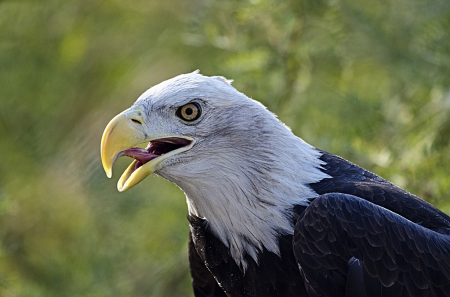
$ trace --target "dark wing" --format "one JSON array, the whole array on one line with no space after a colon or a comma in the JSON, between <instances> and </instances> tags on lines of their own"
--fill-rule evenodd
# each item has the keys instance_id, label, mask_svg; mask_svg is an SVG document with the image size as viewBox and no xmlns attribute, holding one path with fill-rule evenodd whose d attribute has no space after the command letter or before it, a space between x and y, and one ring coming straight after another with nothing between
<instances>
[{"instance_id":1,"label":"dark wing","mask_svg":"<svg viewBox=\"0 0 450 297\"><path fill-rule=\"evenodd\" d=\"M378 205L352 195L337 193L323 194L313 201L297 221L293 243L295 256L302 269L302 274L311 296L431 296L450 296L450 236L428 229ZM419 210L413 218L422 217ZM434 219L430 219L427 224L433 224Z\"/></svg>"},{"instance_id":2,"label":"dark wing","mask_svg":"<svg viewBox=\"0 0 450 297\"><path fill-rule=\"evenodd\" d=\"M194 295L197 297L226 297L226 295L222 289L221 289L211 273L206 267L204 263L201 259L196 250L192 239L192 235L190 232L189 237L189 256L190 270L192 279L192 283L194 291Z\"/></svg>"},{"instance_id":3,"label":"dark wing","mask_svg":"<svg viewBox=\"0 0 450 297\"><path fill-rule=\"evenodd\" d=\"M320 159L324 162L323 171L332 177L310 185L319 195L330 193L343 193L353 195L359 197L390 210L413 222L440 233L446 234L450 235L450 217L430 204L370 172L344 159L321 150L322 155Z\"/></svg>"}]
</instances>

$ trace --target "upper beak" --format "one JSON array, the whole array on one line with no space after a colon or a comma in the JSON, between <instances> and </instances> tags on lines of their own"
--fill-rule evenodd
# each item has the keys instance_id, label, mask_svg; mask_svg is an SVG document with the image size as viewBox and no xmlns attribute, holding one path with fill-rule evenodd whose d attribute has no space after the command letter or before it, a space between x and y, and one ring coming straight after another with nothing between
<instances>
[{"instance_id":1,"label":"upper beak","mask_svg":"<svg viewBox=\"0 0 450 297\"><path fill-rule=\"evenodd\" d=\"M106 173L109 178L112 176L112 167L115 161L121 152L146 141L146 138L144 132L140 130L143 129L142 120L138 115L140 114L134 111L126 110L113 118L106 127L101 142L101 157L103 166Z\"/></svg>"}]
</instances>

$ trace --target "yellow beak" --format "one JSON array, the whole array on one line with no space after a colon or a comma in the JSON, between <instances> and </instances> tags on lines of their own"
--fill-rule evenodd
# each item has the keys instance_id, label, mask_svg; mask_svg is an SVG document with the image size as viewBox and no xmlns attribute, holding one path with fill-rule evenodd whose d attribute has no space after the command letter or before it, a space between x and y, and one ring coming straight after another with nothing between
<instances>
[{"instance_id":1,"label":"yellow beak","mask_svg":"<svg viewBox=\"0 0 450 297\"><path fill-rule=\"evenodd\" d=\"M144 142L152 140L144 132L143 119L141 116L142 112L134 110L126 110L112 119L107 126L104 131L101 143L101 157L104 170L109 178L112 176L112 167L117 158L121 156L121 152L136 146ZM193 138L181 137L192 141L189 145L176 149L154 159L136 169L136 159L132 162L122 175L118 182L117 187L120 192L127 190L140 182L148 176L162 167L162 161L178 153L188 150L193 146L194 142ZM167 135L167 137L172 137L175 135Z\"/></svg>"}]
</instances>

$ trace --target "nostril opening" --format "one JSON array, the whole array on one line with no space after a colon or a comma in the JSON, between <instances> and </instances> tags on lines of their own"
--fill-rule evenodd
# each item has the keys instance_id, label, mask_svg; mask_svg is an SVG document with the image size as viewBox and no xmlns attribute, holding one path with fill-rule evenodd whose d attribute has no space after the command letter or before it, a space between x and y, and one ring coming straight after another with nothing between
<instances>
[{"instance_id":1,"label":"nostril opening","mask_svg":"<svg viewBox=\"0 0 450 297\"><path fill-rule=\"evenodd\" d=\"M133 122L138 124L142 125L141 121L135 119L131 119Z\"/></svg>"}]
</instances>

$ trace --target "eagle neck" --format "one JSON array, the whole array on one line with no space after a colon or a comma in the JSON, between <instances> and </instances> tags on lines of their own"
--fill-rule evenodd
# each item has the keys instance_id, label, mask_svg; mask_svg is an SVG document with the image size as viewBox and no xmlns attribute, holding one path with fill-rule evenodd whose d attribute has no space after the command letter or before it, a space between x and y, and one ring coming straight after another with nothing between
<instances>
[{"instance_id":1,"label":"eagle neck","mask_svg":"<svg viewBox=\"0 0 450 297\"><path fill-rule=\"evenodd\" d=\"M209 230L229 248L232 257L245 273L248 264L246 260L248 256L258 263L258 256L264 248L276 255L280 256L279 239L280 235L292 235L294 231L293 219L295 215L293 208L296 205L307 205L310 198L316 197L317 193L307 185L320 181L328 176L319 169L323 163L320 159L321 153L313 147L291 134L289 141L279 149L276 154L255 148L252 152L252 158L246 157L227 159L227 163L216 161L211 155L209 159L215 168L211 168L197 178L181 179L174 181L186 194L188 209L190 214L205 219Z\"/></svg>"}]
</instances>

